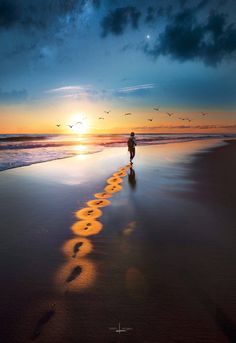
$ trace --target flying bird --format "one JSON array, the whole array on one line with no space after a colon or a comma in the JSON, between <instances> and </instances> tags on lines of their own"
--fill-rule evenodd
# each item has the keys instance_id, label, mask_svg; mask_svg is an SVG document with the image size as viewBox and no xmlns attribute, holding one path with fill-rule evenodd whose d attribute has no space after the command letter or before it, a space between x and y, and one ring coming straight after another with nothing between
<instances>
[{"instance_id":1,"label":"flying bird","mask_svg":"<svg viewBox=\"0 0 236 343\"><path fill-rule=\"evenodd\" d=\"M148 121L153 121L153 118L149 118Z\"/></svg>"},{"instance_id":2,"label":"flying bird","mask_svg":"<svg viewBox=\"0 0 236 343\"><path fill-rule=\"evenodd\" d=\"M112 111L108 110L110 111L104 111L104 113L108 114Z\"/></svg>"},{"instance_id":3,"label":"flying bird","mask_svg":"<svg viewBox=\"0 0 236 343\"><path fill-rule=\"evenodd\" d=\"M97 119L101 120L104 120L104 117L100 117Z\"/></svg>"},{"instance_id":4,"label":"flying bird","mask_svg":"<svg viewBox=\"0 0 236 343\"><path fill-rule=\"evenodd\" d=\"M59 128L61 125L62 124L59 124L55 125Z\"/></svg>"},{"instance_id":5,"label":"flying bird","mask_svg":"<svg viewBox=\"0 0 236 343\"><path fill-rule=\"evenodd\" d=\"M124 116L132 115L132 113L128 112L130 113L125 113Z\"/></svg>"},{"instance_id":6,"label":"flying bird","mask_svg":"<svg viewBox=\"0 0 236 343\"><path fill-rule=\"evenodd\" d=\"M72 129L74 125L66 125Z\"/></svg>"},{"instance_id":7,"label":"flying bird","mask_svg":"<svg viewBox=\"0 0 236 343\"><path fill-rule=\"evenodd\" d=\"M206 116L208 114L204 112L200 113L203 115L201 116Z\"/></svg>"},{"instance_id":8,"label":"flying bird","mask_svg":"<svg viewBox=\"0 0 236 343\"><path fill-rule=\"evenodd\" d=\"M159 111L159 108L155 107L154 106L153 110L158 111Z\"/></svg>"},{"instance_id":9,"label":"flying bird","mask_svg":"<svg viewBox=\"0 0 236 343\"><path fill-rule=\"evenodd\" d=\"M167 112L167 114L170 118L174 113L171 113Z\"/></svg>"},{"instance_id":10,"label":"flying bird","mask_svg":"<svg viewBox=\"0 0 236 343\"><path fill-rule=\"evenodd\" d=\"M83 124L80 120L78 123L77 121L75 125L79 124Z\"/></svg>"}]
</instances>

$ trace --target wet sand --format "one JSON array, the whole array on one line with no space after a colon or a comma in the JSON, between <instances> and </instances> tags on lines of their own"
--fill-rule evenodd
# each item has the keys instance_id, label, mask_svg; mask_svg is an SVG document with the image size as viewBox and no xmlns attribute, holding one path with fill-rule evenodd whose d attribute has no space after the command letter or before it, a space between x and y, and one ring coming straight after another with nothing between
<instances>
[{"instance_id":1,"label":"wet sand","mask_svg":"<svg viewBox=\"0 0 236 343\"><path fill-rule=\"evenodd\" d=\"M2 274L0 298L1 302L1 342L57 342L234 342L236 337L236 244L235 209L236 142L204 142L195 142L138 147L137 156L133 170L121 171L121 175L112 175L126 165L128 157L122 148L109 148L98 154L83 156L25 167L0 173L0 198L1 234L0 261ZM102 202L95 194L103 192L109 178L113 194ZM87 207L96 209L92 212L79 210Z\"/></svg>"}]
</instances>

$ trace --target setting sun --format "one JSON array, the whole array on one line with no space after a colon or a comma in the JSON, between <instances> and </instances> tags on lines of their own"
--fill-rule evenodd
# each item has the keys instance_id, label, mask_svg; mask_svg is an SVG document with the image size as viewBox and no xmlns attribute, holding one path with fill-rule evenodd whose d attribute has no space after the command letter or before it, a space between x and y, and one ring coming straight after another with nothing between
<instances>
[{"instance_id":1,"label":"setting sun","mask_svg":"<svg viewBox=\"0 0 236 343\"><path fill-rule=\"evenodd\" d=\"M74 132L72 133L84 134L89 133L89 124L87 116L83 113L78 113L80 114L75 114L71 117L70 122L71 122L71 126L74 126L70 129Z\"/></svg>"}]
</instances>

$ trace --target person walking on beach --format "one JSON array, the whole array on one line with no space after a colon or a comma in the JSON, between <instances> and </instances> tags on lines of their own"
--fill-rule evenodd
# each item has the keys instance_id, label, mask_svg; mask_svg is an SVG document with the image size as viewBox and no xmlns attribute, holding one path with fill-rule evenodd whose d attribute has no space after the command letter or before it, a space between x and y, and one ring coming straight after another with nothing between
<instances>
[{"instance_id":1,"label":"person walking on beach","mask_svg":"<svg viewBox=\"0 0 236 343\"><path fill-rule=\"evenodd\" d=\"M129 153L130 151L130 163L133 164L133 162L132 162L135 156L135 146L137 145L136 142L135 133L133 132L131 132L130 136L127 142L128 148Z\"/></svg>"}]
</instances>

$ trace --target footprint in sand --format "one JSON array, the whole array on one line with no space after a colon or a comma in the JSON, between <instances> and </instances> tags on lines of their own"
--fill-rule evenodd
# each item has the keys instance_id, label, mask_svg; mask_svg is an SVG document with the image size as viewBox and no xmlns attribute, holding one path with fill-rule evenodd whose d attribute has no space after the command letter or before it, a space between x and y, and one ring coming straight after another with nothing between
<instances>
[{"instance_id":1,"label":"footprint in sand","mask_svg":"<svg viewBox=\"0 0 236 343\"><path fill-rule=\"evenodd\" d=\"M98 193L94 194L95 197L99 199L104 199L109 198L113 197L111 196L113 195L107 192L100 192L102 193Z\"/></svg>"},{"instance_id":2,"label":"footprint in sand","mask_svg":"<svg viewBox=\"0 0 236 343\"><path fill-rule=\"evenodd\" d=\"M114 193L119 192L122 188L123 187L118 184L111 184L105 187L105 191L109 192L110 193Z\"/></svg>"},{"instance_id":3,"label":"footprint in sand","mask_svg":"<svg viewBox=\"0 0 236 343\"><path fill-rule=\"evenodd\" d=\"M119 168L119 172L126 172L130 167L130 165L127 165L124 167Z\"/></svg>"},{"instance_id":4,"label":"footprint in sand","mask_svg":"<svg viewBox=\"0 0 236 343\"><path fill-rule=\"evenodd\" d=\"M96 278L96 271L95 264L90 260L85 258L81 258L78 260L70 259L63 265L59 268L55 276L55 280L57 288L61 293L66 294L73 292L79 292L93 285Z\"/></svg>"},{"instance_id":5,"label":"footprint in sand","mask_svg":"<svg viewBox=\"0 0 236 343\"><path fill-rule=\"evenodd\" d=\"M71 272L69 276L67 277L66 282L68 283L73 281L81 274L82 270L82 269L78 264Z\"/></svg>"},{"instance_id":6,"label":"footprint in sand","mask_svg":"<svg viewBox=\"0 0 236 343\"><path fill-rule=\"evenodd\" d=\"M121 178L117 177L112 177L108 179L107 178L107 183L110 184L118 184L123 182L123 180Z\"/></svg>"},{"instance_id":7,"label":"footprint in sand","mask_svg":"<svg viewBox=\"0 0 236 343\"><path fill-rule=\"evenodd\" d=\"M76 217L80 219L94 219L100 217L102 214L101 210L100 210L96 208L86 207L88 208L84 208L76 212Z\"/></svg>"},{"instance_id":8,"label":"footprint in sand","mask_svg":"<svg viewBox=\"0 0 236 343\"><path fill-rule=\"evenodd\" d=\"M125 177L127 175L126 171L118 171L120 172L116 172L112 175L115 177Z\"/></svg>"},{"instance_id":9,"label":"footprint in sand","mask_svg":"<svg viewBox=\"0 0 236 343\"><path fill-rule=\"evenodd\" d=\"M75 258L77 254L80 249L80 248L83 244L83 242L77 242L74 246L73 251L73 253L72 257Z\"/></svg>"},{"instance_id":10,"label":"footprint in sand","mask_svg":"<svg viewBox=\"0 0 236 343\"><path fill-rule=\"evenodd\" d=\"M55 313L55 304L52 304L50 309L46 312L43 315L36 324L35 329L34 327L33 336L32 334L31 340L33 340L37 338L41 333L43 329L43 328L49 321L54 315Z\"/></svg>"},{"instance_id":11,"label":"footprint in sand","mask_svg":"<svg viewBox=\"0 0 236 343\"><path fill-rule=\"evenodd\" d=\"M104 207L109 205L110 203L110 201L105 199L94 199L96 200L91 200L87 202L87 205L91 207Z\"/></svg>"},{"instance_id":12,"label":"footprint in sand","mask_svg":"<svg viewBox=\"0 0 236 343\"><path fill-rule=\"evenodd\" d=\"M91 244L90 240L84 237L80 237L78 238L74 238L69 240L64 244L62 249L65 255L70 258L71 257L75 259L83 257L92 251L93 249L92 242Z\"/></svg>"},{"instance_id":13,"label":"footprint in sand","mask_svg":"<svg viewBox=\"0 0 236 343\"><path fill-rule=\"evenodd\" d=\"M91 286L94 282L96 275L96 270L94 265L91 261L81 258L82 257L92 251L92 244L88 239L79 237L81 238L72 239L65 243L63 247L63 250L66 255L71 258L66 264L59 269L56 278L56 282L60 289L65 293L65 283L66 285L66 293L73 291L77 292L83 289ZM122 177L124 177L128 174L126 172L130 166L128 165L121 168L115 173L107 181L108 184L102 192L94 194L96 199L91 200L87 202L88 207L82 208L75 213L76 217L80 219L70 227L73 233L80 236L85 236L94 235L98 233L102 230L103 226L97 219L102 215L102 211L98 208L108 206L111 202L106 198L111 198L113 193L119 192L123 187L119 184L123 182ZM38 322L34 332L35 337L40 334L43 323L48 321L54 313L48 311L44 318Z\"/></svg>"},{"instance_id":14,"label":"footprint in sand","mask_svg":"<svg viewBox=\"0 0 236 343\"><path fill-rule=\"evenodd\" d=\"M93 220L89 221L85 220L82 220L78 221L72 225L71 229L76 235L87 236L94 235L98 233L102 230L103 225L99 221Z\"/></svg>"}]
</instances>

